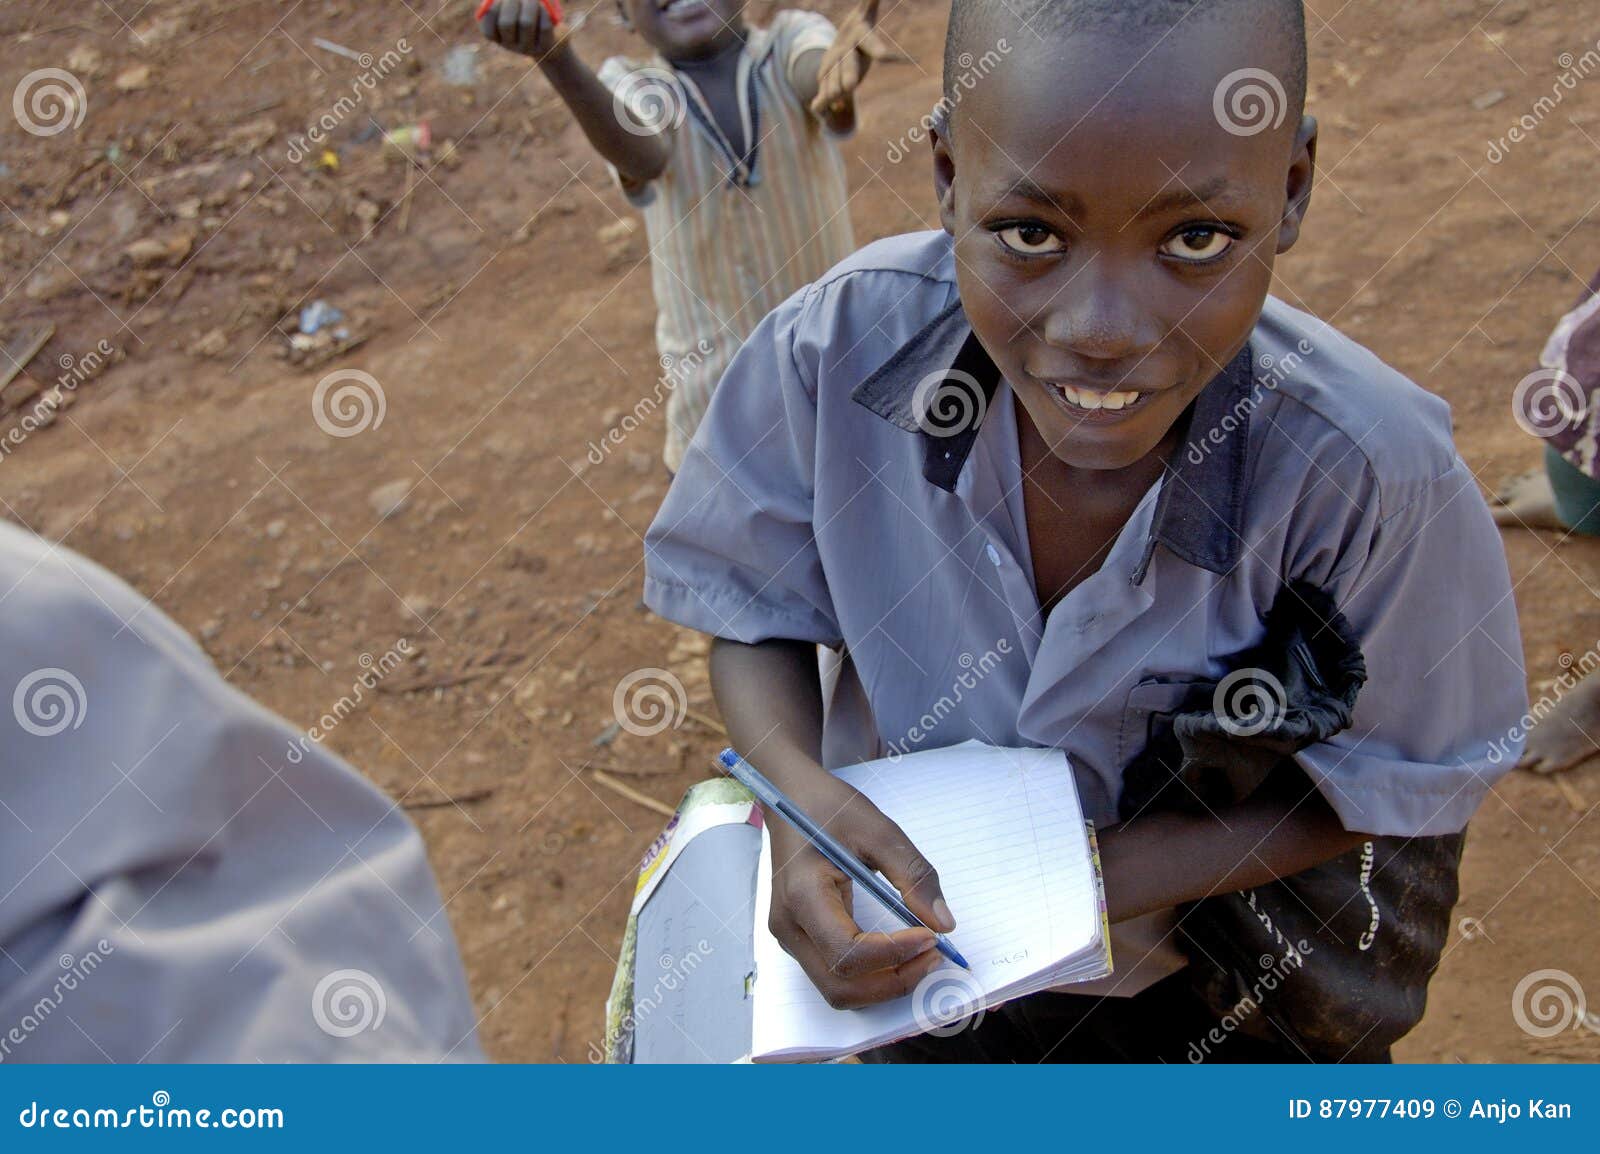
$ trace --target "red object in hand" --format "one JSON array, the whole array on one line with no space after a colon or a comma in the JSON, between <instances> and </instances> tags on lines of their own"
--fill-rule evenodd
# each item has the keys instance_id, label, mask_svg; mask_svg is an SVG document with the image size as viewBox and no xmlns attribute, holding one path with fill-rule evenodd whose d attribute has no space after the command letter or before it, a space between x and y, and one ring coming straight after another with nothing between
<instances>
[{"instance_id":1,"label":"red object in hand","mask_svg":"<svg viewBox=\"0 0 1600 1154\"><path fill-rule=\"evenodd\" d=\"M560 24L563 19L563 14L559 0L539 0L554 24ZM496 0L483 0L476 13L475 20L480 21L485 17L496 2Z\"/></svg>"}]
</instances>

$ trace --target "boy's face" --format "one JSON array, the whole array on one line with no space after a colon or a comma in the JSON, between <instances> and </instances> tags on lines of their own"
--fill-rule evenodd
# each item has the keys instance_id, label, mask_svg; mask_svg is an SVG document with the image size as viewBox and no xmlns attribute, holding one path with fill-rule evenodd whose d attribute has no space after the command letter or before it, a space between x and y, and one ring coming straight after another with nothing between
<instances>
[{"instance_id":1,"label":"boy's face","mask_svg":"<svg viewBox=\"0 0 1600 1154\"><path fill-rule=\"evenodd\" d=\"M746 0L624 0L626 13L638 34L668 60L697 59L711 56L741 39L744 32L743 13Z\"/></svg>"},{"instance_id":2,"label":"boy's face","mask_svg":"<svg viewBox=\"0 0 1600 1154\"><path fill-rule=\"evenodd\" d=\"M1213 111L1213 95L1223 77L1240 68L1263 66L1285 56L1270 30L1221 19L1183 25L1151 47L1147 37L1082 34L1044 43L1022 32L1001 64L960 95L950 133L933 141L943 224L956 239L959 292L972 327L1057 459L1079 468L1123 469L1161 447L1190 402L1244 345L1265 302L1274 256L1294 244L1311 182L1315 143L1314 121L1242 136L1223 129Z\"/></svg>"}]
</instances>

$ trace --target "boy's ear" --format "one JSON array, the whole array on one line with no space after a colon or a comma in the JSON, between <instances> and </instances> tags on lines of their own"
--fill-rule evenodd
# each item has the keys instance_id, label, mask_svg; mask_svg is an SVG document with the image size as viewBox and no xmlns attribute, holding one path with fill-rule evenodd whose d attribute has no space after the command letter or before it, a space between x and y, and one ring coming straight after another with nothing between
<instances>
[{"instance_id":1,"label":"boy's ear","mask_svg":"<svg viewBox=\"0 0 1600 1154\"><path fill-rule=\"evenodd\" d=\"M1286 178L1286 205L1277 243L1278 254L1286 252L1297 242L1310 202L1314 178L1318 128L1316 120L1310 116L1304 116L1297 130Z\"/></svg>"},{"instance_id":2,"label":"boy's ear","mask_svg":"<svg viewBox=\"0 0 1600 1154\"><path fill-rule=\"evenodd\" d=\"M955 165L947 118L937 119L929 133L934 165L934 179L942 228L952 236L956 236Z\"/></svg>"}]
</instances>

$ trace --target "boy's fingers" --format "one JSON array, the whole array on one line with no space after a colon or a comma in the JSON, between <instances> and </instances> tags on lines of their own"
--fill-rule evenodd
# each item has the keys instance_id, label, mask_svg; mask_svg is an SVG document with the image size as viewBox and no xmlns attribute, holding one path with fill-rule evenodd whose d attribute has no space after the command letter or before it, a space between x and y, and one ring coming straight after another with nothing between
<instances>
[{"instance_id":1,"label":"boy's fingers","mask_svg":"<svg viewBox=\"0 0 1600 1154\"><path fill-rule=\"evenodd\" d=\"M497 41L502 47L515 52L523 52L522 35L522 16L525 5L524 0L499 0L497 7L498 18L497 33Z\"/></svg>"},{"instance_id":2,"label":"boy's fingers","mask_svg":"<svg viewBox=\"0 0 1600 1154\"><path fill-rule=\"evenodd\" d=\"M854 1009L896 999L912 992L925 977L943 964L943 958L935 951L927 951L897 966L858 976L842 977L833 973L810 942L805 942L793 953L797 960L830 1005L837 1009Z\"/></svg>"},{"instance_id":3,"label":"boy's fingers","mask_svg":"<svg viewBox=\"0 0 1600 1154\"><path fill-rule=\"evenodd\" d=\"M937 872L899 827L889 823L892 836L878 844L866 863L881 872L900 893L906 905L931 928L942 933L952 931L956 925L943 896Z\"/></svg>"},{"instance_id":4,"label":"boy's fingers","mask_svg":"<svg viewBox=\"0 0 1600 1154\"><path fill-rule=\"evenodd\" d=\"M543 11L539 0L520 0L517 24L518 45L521 52L530 54L536 51L539 44Z\"/></svg>"},{"instance_id":5,"label":"boy's fingers","mask_svg":"<svg viewBox=\"0 0 1600 1154\"><path fill-rule=\"evenodd\" d=\"M932 948L935 938L924 930L908 929L892 934L862 932L848 912L843 889L851 884L841 876L818 875L816 884L791 897L790 913L798 933L812 945L822 969L836 977L853 977L900 966Z\"/></svg>"},{"instance_id":6,"label":"boy's fingers","mask_svg":"<svg viewBox=\"0 0 1600 1154\"><path fill-rule=\"evenodd\" d=\"M497 42L504 48L514 51L518 50L517 30L520 11L520 0L501 0L496 6L495 14L497 18L496 35Z\"/></svg>"},{"instance_id":7,"label":"boy's fingers","mask_svg":"<svg viewBox=\"0 0 1600 1154\"><path fill-rule=\"evenodd\" d=\"M835 101L840 100L850 95L860 83L860 64L857 52L852 51L842 62L835 81Z\"/></svg>"}]
</instances>

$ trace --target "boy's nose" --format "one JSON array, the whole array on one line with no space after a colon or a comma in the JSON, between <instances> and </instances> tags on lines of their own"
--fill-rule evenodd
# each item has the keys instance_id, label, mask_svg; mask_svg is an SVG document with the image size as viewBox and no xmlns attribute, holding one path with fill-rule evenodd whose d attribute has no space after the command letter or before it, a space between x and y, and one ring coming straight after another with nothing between
<instances>
[{"instance_id":1,"label":"boy's nose","mask_svg":"<svg viewBox=\"0 0 1600 1154\"><path fill-rule=\"evenodd\" d=\"M1159 341L1158 329L1129 286L1101 270L1085 265L1052 302L1044 319L1043 336L1047 343L1090 360L1103 361L1135 359L1149 353Z\"/></svg>"}]
</instances>

